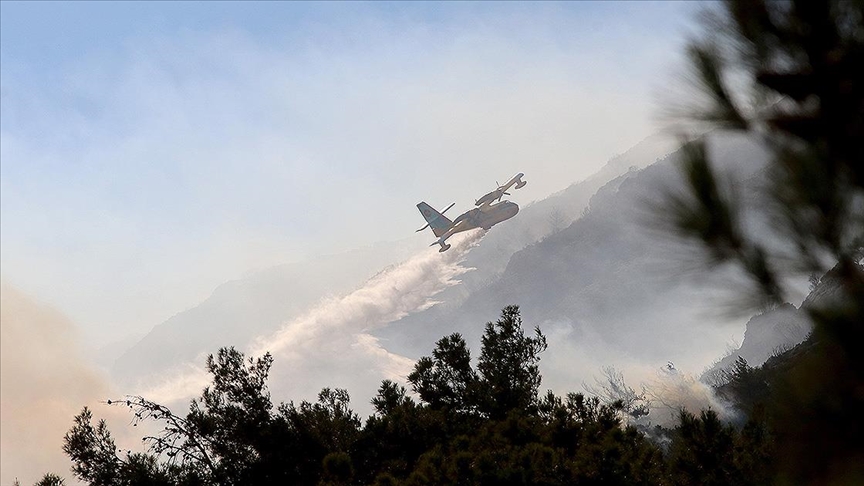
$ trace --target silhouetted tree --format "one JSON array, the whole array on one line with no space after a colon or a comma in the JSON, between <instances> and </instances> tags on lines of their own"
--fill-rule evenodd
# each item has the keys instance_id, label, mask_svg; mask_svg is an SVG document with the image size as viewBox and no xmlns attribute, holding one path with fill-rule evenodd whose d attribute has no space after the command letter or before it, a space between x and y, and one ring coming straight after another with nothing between
<instances>
[{"instance_id":1,"label":"silhouetted tree","mask_svg":"<svg viewBox=\"0 0 864 486\"><path fill-rule=\"evenodd\" d=\"M186 475L179 469L169 464L160 464L154 455L128 452L122 453L117 448L104 420L100 420L96 426L92 426L92 413L86 406L79 415L75 417L75 426L65 435L63 449L73 461L73 474L80 479L92 485L158 485L179 484Z\"/></svg>"},{"instance_id":2,"label":"silhouetted tree","mask_svg":"<svg viewBox=\"0 0 864 486\"><path fill-rule=\"evenodd\" d=\"M360 430L360 419L349 409L349 396L345 390L325 388L319 395L317 403L283 404L274 412L266 382L272 361L269 353L258 359L247 358L233 348L224 348L207 358L207 369L213 377L213 384L204 390L200 399L193 400L186 416L177 415L165 406L137 397L108 401L113 405L127 406L133 413L135 422L156 421L165 425L157 435L145 437L149 453L120 455L103 420L93 427L91 411L86 408L75 419L75 425L66 435L64 449L74 462L73 471L78 478L93 485L124 484L316 484L323 478L335 485L351 480L353 469L350 458Z\"/></svg>"},{"instance_id":3,"label":"silhouetted tree","mask_svg":"<svg viewBox=\"0 0 864 486\"><path fill-rule=\"evenodd\" d=\"M742 411L749 415L758 404L764 404L769 398L770 390L764 374L749 366L747 362L743 357L739 356L730 368L720 372L720 381L724 384L718 388L721 395L733 402Z\"/></svg>"},{"instance_id":4,"label":"silhouetted tree","mask_svg":"<svg viewBox=\"0 0 864 486\"><path fill-rule=\"evenodd\" d=\"M476 372L471 367L470 353L464 340L460 334L455 333L438 341L431 357L423 357L417 362L413 371L408 377L408 381L412 384L413 391L419 395L422 400L434 409L446 409L458 412L472 412L476 407L476 400L474 396L478 380Z\"/></svg>"},{"instance_id":5,"label":"silhouetted tree","mask_svg":"<svg viewBox=\"0 0 864 486\"><path fill-rule=\"evenodd\" d=\"M539 369L540 354L547 348L546 339L539 328L535 328L534 337L526 337L522 328L522 322L518 306L512 305L503 309L501 318L494 323L487 322L482 340L482 347L477 366L480 377L478 388L480 395L478 405L481 412L494 419L503 418L510 410L530 411L536 401L541 380Z\"/></svg>"},{"instance_id":6,"label":"silhouetted tree","mask_svg":"<svg viewBox=\"0 0 864 486\"><path fill-rule=\"evenodd\" d=\"M624 427L619 419L622 403L605 404L577 393L561 398L550 392L538 400L540 354L547 346L538 328L532 337L525 336L518 307L509 306L496 323L487 323L477 371L473 370L467 346L458 333L439 340L431 357L419 360L410 379L421 400L409 397L404 387L385 379L372 401L375 411L363 426L351 408L346 390L323 388L316 403L282 403L274 410L266 383L272 360L269 355L254 360L231 348L224 348L206 361L213 381L182 417L166 407L137 396L108 402L131 409L135 423L154 420L164 426L160 433L144 439L150 449L144 455L119 452L103 420L93 427L91 413L85 407L66 437L66 450L72 458L76 477L91 484L154 485L298 484L303 485L392 484L542 484L546 485L599 484L661 485L664 471L661 451L632 427Z\"/></svg>"},{"instance_id":7,"label":"silhouetted tree","mask_svg":"<svg viewBox=\"0 0 864 486\"><path fill-rule=\"evenodd\" d=\"M86 406L81 413L75 417L75 426L65 435L63 451L73 460L73 473L80 479L94 485L109 485L117 483L123 461L118 456L117 448L104 420L100 420L96 426L92 426L92 413Z\"/></svg>"},{"instance_id":8,"label":"silhouetted tree","mask_svg":"<svg viewBox=\"0 0 864 486\"><path fill-rule=\"evenodd\" d=\"M698 484L706 486L720 486L734 484L742 484L743 478L735 466L734 456L736 432L732 426L722 422L713 410L702 411L699 417L682 410L680 414L680 423L676 430L676 437L673 441L670 451L670 467L673 484L688 485Z\"/></svg>"},{"instance_id":9,"label":"silhouetted tree","mask_svg":"<svg viewBox=\"0 0 864 486\"><path fill-rule=\"evenodd\" d=\"M426 407L419 406L411 397L407 396L405 388L389 380L384 380L372 402L376 413L368 418L357 445L360 474L364 474L366 482L378 481L377 477L385 478L406 477L414 467L418 458L444 436L445 416L439 413L434 413Z\"/></svg>"},{"instance_id":10,"label":"silhouetted tree","mask_svg":"<svg viewBox=\"0 0 864 486\"><path fill-rule=\"evenodd\" d=\"M554 234L559 232L565 228L567 223L567 219L563 212L558 206L552 208L547 218L550 230L549 234Z\"/></svg>"},{"instance_id":11,"label":"silhouetted tree","mask_svg":"<svg viewBox=\"0 0 864 486\"><path fill-rule=\"evenodd\" d=\"M47 473L34 486L65 486L65 480L61 477L55 474L51 473Z\"/></svg>"},{"instance_id":12,"label":"silhouetted tree","mask_svg":"<svg viewBox=\"0 0 864 486\"><path fill-rule=\"evenodd\" d=\"M280 420L284 420L296 442L296 450L291 451L292 461L296 461L297 481L302 484L315 484L322 473L323 461L329 454L340 453L329 460L334 470L330 472L335 474L339 471L345 472L344 462L345 454L350 458L359 435L361 423L360 418L349 408L350 398L346 390L325 388L320 392L316 403L302 402L297 407L292 403L280 406ZM286 455L275 458L284 462ZM337 474L330 479L343 477Z\"/></svg>"},{"instance_id":13,"label":"silhouetted tree","mask_svg":"<svg viewBox=\"0 0 864 486\"><path fill-rule=\"evenodd\" d=\"M620 401L621 410L628 420L635 420L647 415L650 411L644 388L642 392L638 393L626 383L622 372L610 366L602 368L604 379L595 379L595 385L584 385L584 387L589 393L598 397L607 405L611 405Z\"/></svg>"},{"instance_id":14,"label":"silhouetted tree","mask_svg":"<svg viewBox=\"0 0 864 486\"><path fill-rule=\"evenodd\" d=\"M705 34L688 49L697 83L707 103L695 111L697 119L725 129L745 131L761 138L770 153L762 194L748 200L739 197L717 176L704 140L695 140L684 147L681 167L686 193L669 196L663 212L671 216L677 233L701 242L713 265L736 263L753 283L760 301L783 302L788 292L786 276L824 274L813 292L821 294L807 308L815 327L807 348L795 353L795 365L777 371L769 382L772 396L766 413L777 438L778 480L784 483L864 483L864 422L859 411L864 407L864 274L861 263L864 248L864 111L864 2L854 0L796 1L728 0L718 9L711 9ZM761 238L748 230L744 214L757 209L766 212L776 239ZM742 368L741 379L753 376Z\"/></svg>"},{"instance_id":15,"label":"silhouetted tree","mask_svg":"<svg viewBox=\"0 0 864 486\"><path fill-rule=\"evenodd\" d=\"M724 128L748 131L763 138L771 151L768 185L757 203L770 210L775 229L792 244L777 249L745 231L742 214L752 208L726 190L711 164L703 139L686 144L681 168L688 190L684 195L669 195L667 210L679 232L703 242L714 263L737 262L747 273L766 299L782 302L786 290L781 277L790 273L823 273L836 264L843 294L849 304L843 313L860 317L863 287L864 276L858 263L864 253L864 211L861 200L864 195L864 152L864 76L860 67L864 62L864 3L838 0L820 2L728 0L719 11L711 10L705 36L690 45L688 51L696 82L707 103L694 110L694 117Z\"/></svg>"}]
</instances>

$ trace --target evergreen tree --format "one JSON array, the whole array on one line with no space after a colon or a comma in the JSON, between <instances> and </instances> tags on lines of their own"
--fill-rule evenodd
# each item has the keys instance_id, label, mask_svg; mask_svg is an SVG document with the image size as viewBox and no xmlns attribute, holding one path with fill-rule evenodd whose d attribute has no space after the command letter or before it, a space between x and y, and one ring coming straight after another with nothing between
<instances>
[{"instance_id":1,"label":"evergreen tree","mask_svg":"<svg viewBox=\"0 0 864 486\"><path fill-rule=\"evenodd\" d=\"M745 271L760 298L754 303L783 302L788 292L786 276L825 273L815 291L825 291L808 307L815 329L806 349L795 353L795 364L775 374L769 383L771 394L766 413L777 443L778 481L785 484L864 484L864 423L859 412L864 406L864 272L861 265L864 248L864 71L864 4L857 0L796 1L728 0L718 9L713 9L704 35L690 46L689 53L698 85L708 103L696 112L697 118L719 127L746 131L763 139L771 154L767 169L768 182L757 201L761 210L766 211L781 245L747 231L744 214L755 209L724 185L711 163L711 154L703 140L693 141L683 149L682 173L687 184L686 194L669 195L663 213L671 215L677 233L701 242L713 265L733 263ZM754 375L743 369L738 386Z\"/></svg>"},{"instance_id":2,"label":"evergreen tree","mask_svg":"<svg viewBox=\"0 0 864 486\"><path fill-rule=\"evenodd\" d=\"M546 339L539 328L535 328L534 337L526 337L522 328L522 322L518 306L510 305L503 310L501 317L495 323L487 322L482 340L482 348L477 367L480 377L478 385L480 396L478 403L481 412L494 419L501 419L512 410L531 411L535 405L541 380L539 369L540 354L547 348Z\"/></svg>"},{"instance_id":3,"label":"evergreen tree","mask_svg":"<svg viewBox=\"0 0 864 486\"><path fill-rule=\"evenodd\" d=\"M73 473L80 479L96 486L117 484L122 462L117 455L117 448L104 420L100 420L94 428L92 424L92 413L86 406L79 415L75 417L75 426L65 435L63 451L71 458L73 465Z\"/></svg>"},{"instance_id":4,"label":"evergreen tree","mask_svg":"<svg viewBox=\"0 0 864 486\"><path fill-rule=\"evenodd\" d=\"M720 372L720 379L723 385L718 388L720 395L735 403L737 408L749 416L756 406L765 404L770 397L770 390L764 374L751 367L743 357L739 356L730 368Z\"/></svg>"},{"instance_id":5,"label":"evergreen tree","mask_svg":"<svg viewBox=\"0 0 864 486\"><path fill-rule=\"evenodd\" d=\"M59 476L52 473L47 473L34 486L65 486L65 482L63 478Z\"/></svg>"},{"instance_id":6,"label":"evergreen tree","mask_svg":"<svg viewBox=\"0 0 864 486\"><path fill-rule=\"evenodd\" d=\"M469 412L476 408L476 400L474 396L478 380L476 372L472 369L470 353L464 340L460 334L456 333L439 340L436 344L432 357L423 357L417 362L413 371L408 377L408 381L412 384L413 391L419 395L422 400L434 409L445 409L460 412Z\"/></svg>"},{"instance_id":7,"label":"evergreen tree","mask_svg":"<svg viewBox=\"0 0 864 486\"><path fill-rule=\"evenodd\" d=\"M137 422L154 420L165 425L158 435L144 438L149 446L148 454L120 454L103 420L93 427L91 412L85 408L66 437L66 451L73 460L76 477L90 484L155 485L296 484L300 485L411 484L617 484L660 485L663 472L661 451L632 427L623 427L619 418L622 404L602 405L598 399L570 393L563 399L550 392L538 400L539 355L546 347L545 339L538 329L532 338L525 336L517 306L509 306L496 323L487 323L477 372L471 366L470 355L462 336L452 335L439 340L431 357L419 360L410 378L421 399L417 403L401 385L385 380L372 400L375 412L362 427L359 417L352 411L346 390L323 388L316 403L281 404L274 410L266 383L272 360L268 354L255 360L226 347L206 361L214 382L191 404L189 413L181 417L165 407L137 396L109 403L130 408Z\"/></svg>"}]
</instances>

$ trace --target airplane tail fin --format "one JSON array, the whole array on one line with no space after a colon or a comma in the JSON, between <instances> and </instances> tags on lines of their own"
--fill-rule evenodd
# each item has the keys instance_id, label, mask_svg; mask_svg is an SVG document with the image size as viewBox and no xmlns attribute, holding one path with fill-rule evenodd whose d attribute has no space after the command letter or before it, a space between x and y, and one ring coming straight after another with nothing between
<instances>
[{"instance_id":1,"label":"airplane tail fin","mask_svg":"<svg viewBox=\"0 0 864 486\"><path fill-rule=\"evenodd\" d=\"M426 202L422 202L416 205L427 222L429 227L431 227L435 236L440 238L450 227L452 225L452 221L426 203Z\"/></svg>"}]
</instances>

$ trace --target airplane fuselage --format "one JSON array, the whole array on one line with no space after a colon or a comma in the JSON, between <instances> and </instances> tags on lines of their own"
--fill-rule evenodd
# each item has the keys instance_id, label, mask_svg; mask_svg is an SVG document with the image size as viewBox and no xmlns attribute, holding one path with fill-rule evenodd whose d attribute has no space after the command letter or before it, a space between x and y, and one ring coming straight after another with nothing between
<instances>
[{"instance_id":1,"label":"airplane fuselage","mask_svg":"<svg viewBox=\"0 0 864 486\"><path fill-rule=\"evenodd\" d=\"M454 225L464 221L467 227L461 231L479 227L489 230L493 225L513 217L518 213L519 209L518 205L509 201L504 201L499 203L489 205L485 210L481 208L476 208L468 211L459 216L454 222Z\"/></svg>"},{"instance_id":2,"label":"airplane fuselage","mask_svg":"<svg viewBox=\"0 0 864 486\"><path fill-rule=\"evenodd\" d=\"M432 245L440 245L440 252L446 251L451 246L445 242L453 234L477 228L489 229L496 224L511 218L517 214L519 210L518 205L509 201L500 201L503 196L510 195L506 191L515 184L516 190L522 187L528 182L522 181L523 173L518 173L505 184L475 201L476 208L470 210L460 215L452 222L425 202L421 202L417 206L426 221L427 225L416 231L421 231L430 227L438 239ZM447 209L453 206L452 203Z\"/></svg>"},{"instance_id":3,"label":"airplane fuselage","mask_svg":"<svg viewBox=\"0 0 864 486\"><path fill-rule=\"evenodd\" d=\"M519 210L518 204L508 201L502 201L502 202L490 205L483 208L474 208L464 213L455 219L449 229L443 234L439 238L433 245L437 244L441 246L440 251L445 251L451 246L445 243L449 237L456 233L462 232L477 228L489 229L496 224L511 218L517 214Z\"/></svg>"}]
</instances>

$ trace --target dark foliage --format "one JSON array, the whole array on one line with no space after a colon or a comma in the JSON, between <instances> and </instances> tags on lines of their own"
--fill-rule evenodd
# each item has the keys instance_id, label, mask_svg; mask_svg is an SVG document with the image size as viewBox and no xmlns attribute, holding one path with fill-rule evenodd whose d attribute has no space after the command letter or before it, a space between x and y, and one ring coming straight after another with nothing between
<instances>
[{"instance_id":1,"label":"dark foliage","mask_svg":"<svg viewBox=\"0 0 864 486\"><path fill-rule=\"evenodd\" d=\"M522 329L522 323L518 306L508 306L503 310L501 318L495 323L487 323L482 340L482 349L477 368L482 379L478 382L479 394L478 407L483 415L500 420L513 410L531 410L535 404L541 380L538 366L540 355L547 347L545 336L536 327L534 337L526 337Z\"/></svg>"},{"instance_id":2,"label":"dark foliage","mask_svg":"<svg viewBox=\"0 0 864 486\"><path fill-rule=\"evenodd\" d=\"M61 477L52 473L47 473L34 486L65 486L65 480Z\"/></svg>"},{"instance_id":3,"label":"dark foliage","mask_svg":"<svg viewBox=\"0 0 864 486\"><path fill-rule=\"evenodd\" d=\"M476 395L478 383L477 373L471 368L470 359L470 353L464 340L458 333L443 338L437 342L432 357L423 357L417 363L413 372L408 376L408 380L412 385L414 392L418 394L422 400L435 410L450 410L461 413L468 413L476 410Z\"/></svg>"},{"instance_id":4,"label":"dark foliage","mask_svg":"<svg viewBox=\"0 0 864 486\"><path fill-rule=\"evenodd\" d=\"M696 120L713 122L714 127L746 131L764 141L770 152L763 192L749 206L717 172L704 139L686 145L681 170L687 185L686 193L670 195L665 214L671 214L676 234L698 241L708 253L711 265L730 263L739 265L754 286L746 294L760 296L753 303L783 303L788 290L784 283L789 275L825 275L813 291L817 295L807 307L815 329L805 353L799 350L785 368L758 372L739 361L722 390L751 418L762 413L776 435L777 480L784 484L864 484L864 424L860 412L864 406L864 274L861 264L864 248L864 71L864 2L855 0L797 1L731 0L711 12L705 35L689 49L696 85L710 102L696 113ZM765 215L773 239L754 232L742 222L748 212Z\"/></svg>"},{"instance_id":5,"label":"dark foliage","mask_svg":"<svg viewBox=\"0 0 864 486\"><path fill-rule=\"evenodd\" d=\"M660 449L634 429L620 424L621 403L608 405L579 394L537 396L541 380L538 368L539 355L547 348L545 338L538 328L530 338L523 333L518 307L509 306L497 322L487 324L476 372L473 368L465 341L457 334L440 339L431 357L419 360L409 380L421 401L409 397L404 387L385 380L372 402L376 412L363 424L349 406L349 395L343 390L323 389L315 403L272 405L266 383L272 360L268 354L259 359L248 359L232 348L223 349L206 361L214 382L191 405L187 416L179 416L163 406L136 396L109 403L130 408L137 421L156 421L165 425L159 435L143 438L150 448L148 454L120 454L102 420L94 428L90 410L84 409L66 437L65 449L73 460L75 477L90 484L625 484L664 484L664 461Z\"/></svg>"}]
</instances>

